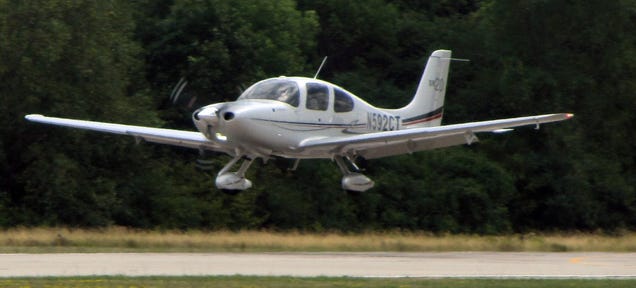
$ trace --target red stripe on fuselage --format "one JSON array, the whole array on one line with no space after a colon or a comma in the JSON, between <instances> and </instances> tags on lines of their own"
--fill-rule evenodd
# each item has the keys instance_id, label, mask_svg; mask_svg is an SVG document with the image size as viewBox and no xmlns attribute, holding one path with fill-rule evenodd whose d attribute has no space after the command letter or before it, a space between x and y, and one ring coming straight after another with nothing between
<instances>
[{"instance_id":1,"label":"red stripe on fuselage","mask_svg":"<svg viewBox=\"0 0 636 288\"><path fill-rule=\"evenodd\" d=\"M437 119L442 118L443 113L439 113L429 117L407 122L402 123L402 125L412 125L427 122Z\"/></svg>"}]
</instances>

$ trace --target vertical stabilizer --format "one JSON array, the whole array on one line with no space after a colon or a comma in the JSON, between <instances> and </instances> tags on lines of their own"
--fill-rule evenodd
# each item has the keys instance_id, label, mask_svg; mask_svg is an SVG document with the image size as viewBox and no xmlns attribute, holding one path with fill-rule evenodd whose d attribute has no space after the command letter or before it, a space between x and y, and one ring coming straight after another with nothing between
<instances>
[{"instance_id":1,"label":"vertical stabilizer","mask_svg":"<svg viewBox=\"0 0 636 288\"><path fill-rule=\"evenodd\" d=\"M432 53L428 60L420 81L413 99L408 105L403 108L392 111L401 117L402 121L402 126L406 128L438 126L441 125L449 66L451 59L451 50L437 50Z\"/></svg>"}]
</instances>

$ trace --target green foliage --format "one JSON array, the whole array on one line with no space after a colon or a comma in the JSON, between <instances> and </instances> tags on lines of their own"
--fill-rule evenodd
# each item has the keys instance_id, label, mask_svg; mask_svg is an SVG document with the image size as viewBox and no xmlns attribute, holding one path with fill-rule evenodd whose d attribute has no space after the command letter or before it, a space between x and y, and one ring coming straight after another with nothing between
<instances>
[{"instance_id":1,"label":"green foliage","mask_svg":"<svg viewBox=\"0 0 636 288\"><path fill-rule=\"evenodd\" d=\"M107 165L127 156L113 154L125 144L118 140L107 145L104 137L94 138L97 149L90 150L88 134L59 130L53 131L25 123L23 117L28 111L75 117L136 121L153 115L137 106L144 103L143 95L128 96L126 92L133 77L131 71L141 66L136 56L142 50L131 38L134 25L126 12L128 7L125 3L114 2L106 3L51 1L44 3L28 1L16 3L3 3L2 38L6 40L0 43L3 67L0 71L2 100L0 120L2 124L3 149L7 156L10 169L3 169L3 178L7 180L3 190L7 191L10 213L14 219L5 222L29 224L103 225L110 224L109 207L117 201L113 197L113 188L116 184L111 179L102 177L101 171L113 169Z\"/></svg>"},{"instance_id":2,"label":"green foliage","mask_svg":"<svg viewBox=\"0 0 636 288\"><path fill-rule=\"evenodd\" d=\"M373 171L380 183L378 188L385 198L382 217L386 229L396 227L412 230L425 230L439 232L486 233L506 232L511 229L508 214L508 206L511 196L516 193L513 183L513 177L496 164L482 156L462 147L462 148L437 151L416 155L395 157L395 159L387 160L379 171Z\"/></svg>"},{"instance_id":3,"label":"green foliage","mask_svg":"<svg viewBox=\"0 0 636 288\"><path fill-rule=\"evenodd\" d=\"M493 37L489 48L495 52L493 57L500 57L499 69L494 75L500 81L490 95L494 108L507 114L536 113L543 111L572 111L577 113L577 119L568 127L549 127L542 144L537 142L535 135L527 134L517 140L531 144L515 143L505 150L518 155L501 160L502 164L525 172L519 173L517 185L521 193L520 202L513 202L523 210L516 218L534 229L613 229L630 226L618 219L633 219L635 191L629 180L634 173L633 156L626 156L633 151L634 140L628 131L634 120L635 96L627 88L635 84L629 75L634 72L634 36L629 27L634 24L634 5L625 1L607 3L603 1L589 1L585 3L570 3L566 1L532 2L500 2L492 3L484 9L484 28L492 31L489 37ZM570 11L559 16L553 11ZM518 33L522 29L528 33Z\"/></svg>"},{"instance_id":4,"label":"green foliage","mask_svg":"<svg viewBox=\"0 0 636 288\"><path fill-rule=\"evenodd\" d=\"M150 28L142 27L140 33L145 40L147 59L147 77L159 90L162 94L167 95L180 78L184 77L189 81L187 93L201 105L217 102L234 100L238 95L241 88L272 75L303 74L307 61L306 55L311 55L315 46L315 34L318 27L316 15L311 11L304 12L296 10L294 1L256 1L252 0L230 1L207 0L205 1L178 1L170 7L170 11L164 18L148 24ZM175 121L189 120L188 114L196 108L191 105L188 111L175 116ZM139 5L139 9L146 9L145 5Z\"/></svg>"},{"instance_id":5,"label":"green foliage","mask_svg":"<svg viewBox=\"0 0 636 288\"><path fill-rule=\"evenodd\" d=\"M158 1L0 1L0 185L0 226L31 225L105 226L113 224L145 228L156 227L174 229L275 229L360 231L394 229L485 234L539 230L616 230L636 228L636 141L635 137L636 73L636 5L630 1L490 1L256 1L252 0ZM155 126L190 128L190 113L203 104L234 99L240 88L266 77L282 75L313 75L323 56L330 56L320 78L336 83L376 105L399 108L410 100L431 50L452 49L457 57L471 59L470 63L454 62L449 81L444 123L451 123L555 112L574 112L577 116L572 121L495 136L483 135L481 144L370 161L366 173L376 181L378 187L357 196L339 190L340 173L330 161L303 161L297 172L288 172L288 161L272 160L248 171L256 187L234 197L213 189L214 174L196 168L197 152L154 145L138 145L123 137L34 125L23 120L24 114L33 113ZM180 101L174 105L167 96L182 76L189 81ZM212 171L218 171L229 159L212 155Z\"/></svg>"}]
</instances>

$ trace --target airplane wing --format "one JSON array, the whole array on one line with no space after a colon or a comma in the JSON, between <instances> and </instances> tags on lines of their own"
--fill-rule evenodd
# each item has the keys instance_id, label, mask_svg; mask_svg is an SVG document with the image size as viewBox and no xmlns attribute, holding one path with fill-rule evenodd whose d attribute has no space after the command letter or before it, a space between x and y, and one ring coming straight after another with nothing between
<instances>
[{"instance_id":1,"label":"airplane wing","mask_svg":"<svg viewBox=\"0 0 636 288\"><path fill-rule=\"evenodd\" d=\"M483 132L505 132L514 127L534 125L565 120L572 118L573 114L551 114L476 122L421 128L417 128L393 131L388 131L350 136L315 138L306 139L299 144L298 149L317 149L340 155L348 154L361 156L370 159L409 153L425 150L464 144L469 144L479 141L474 133Z\"/></svg>"},{"instance_id":2,"label":"airplane wing","mask_svg":"<svg viewBox=\"0 0 636 288\"><path fill-rule=\"evenodd\" d=\"M34 114L24 116L30 121L89 130L116 134L129 135L135 137L135 139L151 142L178 146L197 149L224 151L221 147L215 143L209 140L202 134L198 132L146 127L99 122L50 117Z\"/></svg>"}]
</instances>

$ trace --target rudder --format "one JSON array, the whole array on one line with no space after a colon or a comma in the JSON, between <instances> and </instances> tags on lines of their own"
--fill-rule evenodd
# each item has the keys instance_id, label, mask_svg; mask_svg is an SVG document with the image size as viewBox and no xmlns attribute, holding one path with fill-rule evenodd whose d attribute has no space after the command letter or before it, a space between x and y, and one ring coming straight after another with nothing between
<instances>
[{"instance_id":1,"label":"rudder","mask_svg":"<svg viewBox=\"0 0 636 288\"><path fill-rule=\"evenodd\" d=\"M411 102L403 108L394 110L393 113L397 114L401 117L403 126L408 128L419 127L428 127L441 125L448 72L451 59L451 50L437 50L432 53L428 60L414 96Z\"/></svg>"}]
</instances>

